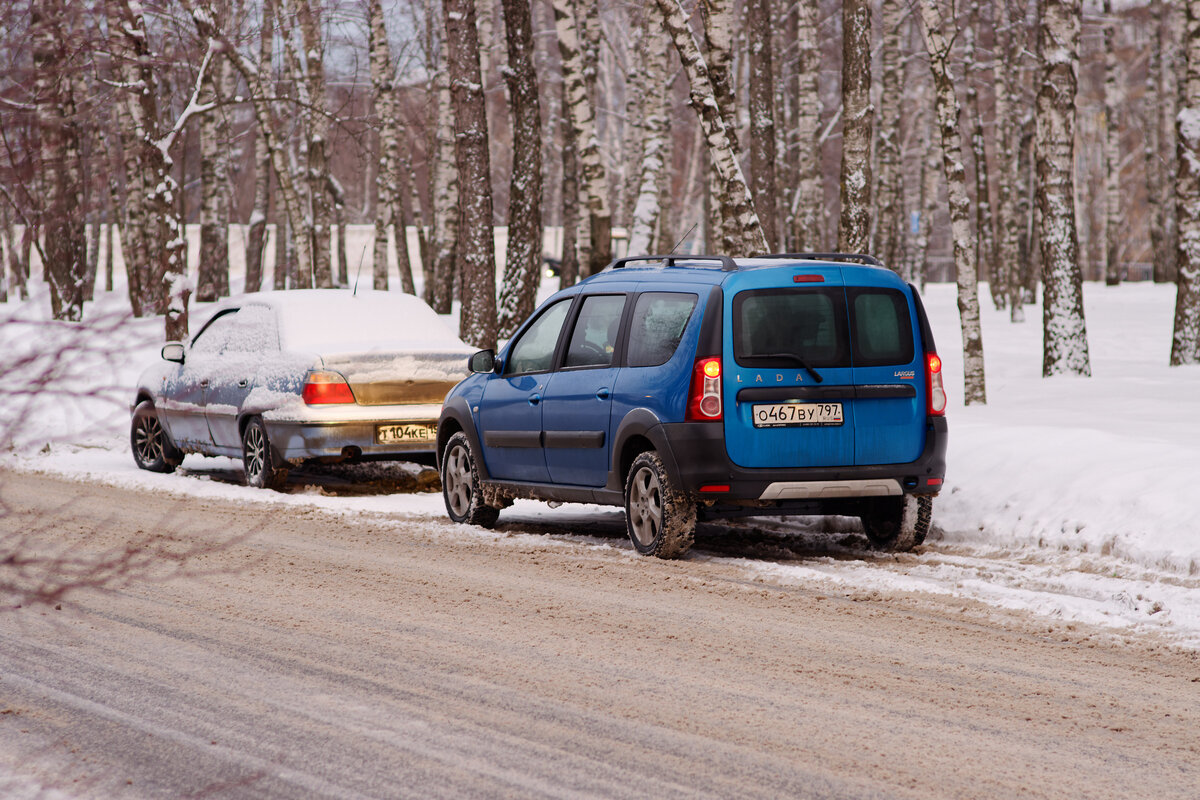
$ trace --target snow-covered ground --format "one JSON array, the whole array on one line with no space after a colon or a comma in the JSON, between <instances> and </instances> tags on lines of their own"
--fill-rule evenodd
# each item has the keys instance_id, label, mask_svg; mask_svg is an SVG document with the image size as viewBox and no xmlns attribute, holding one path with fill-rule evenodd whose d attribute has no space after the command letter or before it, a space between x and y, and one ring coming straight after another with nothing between
<instances>
[{"instance_id":1,"label":"snow-covered ground","mask_svg":"<svg viewBox=\"0 0 1200 800\"><path fill-rule=\"evenodd\" d=\"M961 343L954 285L930 285L925 294L951 399L949 465L945 490L935 504L933 534L920 555L850 557L818 547L813 555L783 559L698 547L694 557L738 560L754 578L779 583L825 583L890 592L926 590L1113 628L1160 631L1183 645L1200 646L1200 367L1168 368L1174 286L1131 284L1084 287L1093 377L1041 378L1041 309L1028 307L1028 322L1011 324L1006 313L992 310L986 286L981 288L988 398L984 406L963 407ZM354 517L398 516L444 525L440 494L331 495L319 490L281 494L250 489L219 478L238 469L238 462L189 456L179 474L164 477L137 471L128 450L128 404L137 373L159 356L162 320L125 321L121 292L103 296L87 309L88 325L50 323L44 287L36 287L34 300L0 304L0 445L6 453L1 464L192 496L220 496L241 502L315 505ZM502 515L536 531L525 535L582 540L598 546L629 549L620 539L587 537L585 519L615 528L621 518L615 509L569 506L555 509L524 502ZM845 521L765 520L753 524L794 537L836 538ZM194 321L205 318L204 306L192 310Z\"/></svg>"}]
</instances>

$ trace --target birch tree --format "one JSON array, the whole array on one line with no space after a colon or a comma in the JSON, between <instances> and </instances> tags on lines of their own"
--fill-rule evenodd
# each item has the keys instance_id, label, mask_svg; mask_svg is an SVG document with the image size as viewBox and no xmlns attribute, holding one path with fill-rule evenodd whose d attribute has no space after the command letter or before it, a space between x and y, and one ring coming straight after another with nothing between
<instances>
[{"instance_id":1,"label":"birch tree","mask_svg":"<svg viewBox=\"0 0 1200 800\"><path fill-rule=\"evenodd\" d=\"M1007 302L1012 322L1024 321L1024 316L1020 267L1021 262L1020 241L1021 228L1018 207L1021 182L1018 115L1022 112L1020 75L1024 48L1023 27L1015 24L1008 0L995 0L993 17L996 23L995 60L1003 64L1004 69L993 69L993 89L996 126L996 157L998 177L997 238L997 260L1007 292Z\"/></svg>"},{"instance_id":2,"label":"birch tree","mask_svg":"<svg viewBox=\"0 0 1200 800\"><path fill-rule=\"evenodd\" d=\"M1091 375L1082 296L1082 278L1075 218L1075 198L1073 170L1078 57L1082 10L1080 0L1044 0L1039 32L1039 44L1043 65L1036 107L1036 152L1041 251L1043 267L1043 376L1061 374Z\"/></svg>"},{"instance_id":3,"label":"birch tree","mask_svg":"<svg viewBox=\"0 0 1200 800\"><path fill-rule=\"evenodd\" d=\"M495 348L497 336L493 215L487 121L480 70L479 49L474 0L443 0L443 12L446 34L445 43L457 146L456 160L461 197L461 218L464 252L460 254L462 307L459 338L481 348Z\"/></svg>"},{"instance_id":4,"label":"birch tree","mask_svg":"<svg viewBox=\"0 0 1200 800\"><path fill-rule=\"evenodd\" d=\"M1114 13L1111 0L1104 0L1102 34L1104 42L1105 62L1104 96L1105 110L1104 153L1105 179L1105 213L1102 228L1105 283L1111 287L1120 283L1121 229L1122 217L1120 135L1118 124L1119 109L1125 104L1119 89Z\"/></svg>"},{"instance_id":5,"label":"birch tree","mask_svg":"<svg viewBox=\"0 0 1200 800\"><path fill-rule=\"evenodd\" d=\"M567 96L565 113L571 120L574 130L579 164L589 216L588 232L590 245L585 262L580 265L586 276L602 270L611 260L611 211L609 207L607 173L601 157L599 138L596 131L594 107L589 95L574 0L552 0L565 91Z\"/></svg>"},{"instance_id":6,"label":"birch tree","mask_svg":"<svg viewBox=\"0 0 1200 800\"><path fill-rule=\"evenodd\" d=\"M42 234L45 240L41 252L50 289L52 313L55 319L77 321L82 318L84 281L87 251L83 213L83 191L80 132L75 89L70 73L68 48L73 41L75 15L59 0L37 0L31 4L30 28L33 42L33 66L35 77L35 97L40 146L39 162L44 177L41 201Z\"/></svg>"},{"instance_id":7,"label":"birch tree","mask_svg":"<svg viewBox=\"0 0 1200 800\"><path fill-rule=\"evenodd\" d=\"M705 52L713 95L721 116L729 143L735 155L740 156L742 151L738 129L737 102L733 74L733 37L737 29L733 0L701 0L699 7L702 13ZM736 220L736 213L728 202L728 194L720 173L714 165L709 174L709 205L706 226L709 242L708 250L714 250L716 242L740 238Z\"/></svg>"},{"instance_id":8,"label":"birch tree","mask_svg":"<svg viewBox=\"0 0 1200 800\"><path fill-rule=\"evenodd\" d=\"M433 167L433 190L434 224L432 276L426 275L427 300L437 313L446 314L451 312L458 267L459 189L455 135L454 112L451 102L447 48L443 46L439 68L433 84L434 103L435 157Z\"/></svg>"},{"instance_id":9,"label":"birch tree","mask_svg":"<svg viewBox=\"0 0 1200 800\"><path fill-rule=\"evenodd\" d=\"M869 249L872 182L871 153L872 128L874 112L871 102L871 0L843 0L843 67L842 71L843 135L840 185L841 189L841 212L838 236L838 247L841 252L862 253Z\"/></svg>"},{"instance_id":10,"label":"birch tree","mask_svg":"<svg viewBox=\"0 0 1200 800\"><path fill-rule=\"evenodd\" d=\"M543 230L542 211L542 130L538 83L533 61L534 44L530 0L503 0L504 23L507 30L508 64L502 72L508 87L513 127L513 138L506 265L499 303L499 335L507 339L534 310L541 274Z\"/></svg>"},{"instance_id":11,"label":"birch tree","mask_svg":"<svg viewBox=\"0 0 1200 800\"><path fill-rule=\"evenodd\" d=\"M776 167L777 156L774 101L774 69L771 44L772 18L769 0L748 0L749 78L750 149L751 163L752 196L769 250L782 250L778 221Z\"/></svg>"},{"instance_id":12,"label":"birch tree","mask_svg":"<svg viewBox=\"0 0 1200 800\"><path fill-rule=\"evenodd\" d=\"M230 90L232 68L226 59L221 59L206 72L201 83L200 102L214 106L213 110L200 117L201 181L200 244L196 300L210 302L229 294L229 262L228 253L230 202L227 187L229 129L224 116L216 107L218 102L227 100ZM213 6L218 16L216 23L221 26L227 26L231 10L226 2Z\"/></svg>"},{"instance_id":13,"label":"birch tree","mask_svg":"<svg viewBox=\"0 0 1200 800\"><path fill-rule=\"evenodd\" d=\"M256 130L254 138L254 162L255 176L253 202L245 248L245 292L255 292L261 288L262 280L270 185L271 156L263 130ZM274 8L275 0L262 0L262 21L260 30L258 63L261 69L270 70L273 56L275 12ZM284 226L277 222L277 237Z\"/></svg>"},{"instance_id":14,"label":"birch tree","mask_svg":"<svg viewBox=\"0 0 1200 800\"><path fill-rule=\"evenodd\" d=\"M1186 28L1184 37L1186 72L1183 82L1177 124L1178 170L1175 183L1175 200L1179 222L1177 295L1170 362L1172 366L1200 364L1200 0L1186 0Z\"/></svg>"},{"instance_id":15,"label":"birch tree","mask_svg":"<svg viewBox=\"0 0 1200 800\"><path fill-rule=\"evenodd\" d=\"M792 198L793 238L798 251L814 251L823 249L821 231L824 202L823 174L821 168L821 140L820 121L821 103L819 89L821 54L817 34L819 15L819 0L798 0L798 26L797 30L798 74L796 105L797 138L800 147L798 183Z\"/></svg>"},{"instance_id":16,"label":"birch tree","mask_svg":"<svg viewBox=\"0 0 1200 800\"><path fill-rule=\"evenodd\" d=\"M396 218L394 211L398 204L399 144L397 115L393 82L394 71L381 0L368 0L368 47L370 72L373 89L373 100L378 127L379 156L376 177L377 198L374 219L373 260L373 288L385 291L388 287L388 252L389 230L395 228L395 244L398 256L401 247L408 248L403 225L395 226Z\"/></svg>"},{"instance_id":17,"label":"birch tree","mask_svg":"<svg viewBox=\"0 0 1200 800\"><path fill-rule=\"evenodd\" d=\"M946 182L953 239L959 308L963 343L964 405L986 404L985 368L977 283L975 243L970 226L970 210L962 155L963 147L960 120L960 109L949 64L950 47L943 34L941 14L935 0L921 0L920 11L923 34L929 56L935 95L936 117L940 136L943 169Z\"/></svg>"},{"instance_id":18,"label":"birch tree","mask_svg":"<svg viewBox=\"0 0 1200 800\"><path fill-rule=\"evenodd\" d=\"M903 178L901 169L900 116L901 105L904 101L900 57L900 29L903 11L900 0L881 0L882 43L881 62L880 122L878 129L877 148L878 167L875 224L876 237L873 252L889 267L900 272L903 215L901 207L903 193Z\"/></svg>"},{"instance_id":19,"label":"birch tree","mask_svg":"<svg viewBox=\"0 0 1200 800\"><path fill-rule=\"evenodd\" d=\"M325 43L321 31L317 12L310 0L290 0L295 3L304 52L301 60L302 80L297 83L301 87L302 115L306 121L307 141L307 174L311 216L305 218L309 224L308 234L311 238L311 264L301 263L302 279L307 286L310 273L312 284L320 288L332 288L331 249L332 200L329 190L329 136L331 124L328 109L324 60Z\"/></svg>"},{"instance_id":20,"label":"birch tree","mask_svg":"<svg viewBox=\"0 0 1200 800\"><path fill-rule=\"evenodd\" d=\"M659 203L660 176L664 171L668 129L666 91L652 91L647 93L643 107L644 124L640 164L640 178L633 212L628 251L632 255L650 253L661 210ZM652 36L647 39L647 84L654 87L665 87L667 80L668 56L668 43L663 36Z\"/></svg>"},{"instance_id":21,"label":"birch tree","mask_svg":"<svg viewBox=\"0 0 1200 800\"><path fill-rule=\"evenodd\" d=\"M662 16L663 26L670 36L689 80L691 103L698 116L708 153L724 185L723 198L733 210L736 224L733 228L734 236L726 231L722 250L729 255L751 255L767 253L767 243L736 153L731 145L719 107L715 101L707 67L679 0L655 0L656 7Z\"/></svg>"},{"instance_id":22,"label":"birch tree","mask_svg":"<svg viewBox=\"0 0 1200 800\"><path fill-rule=\"evenodd\" d=\"M972 156L975 169L975 194L976 246L981 269L988 276L990 293L995 307L1000 310L1005 307L1007 299L1004 290L1004 279L999 270L990 200L990 175L985 140L983 115L978 87L982 80L983 67L976 56L976 44L981 23L980 16L981 0L972 0L964 40L963 60L966 86L966 111L969 125Z\"/></svg>"}]
</instances>

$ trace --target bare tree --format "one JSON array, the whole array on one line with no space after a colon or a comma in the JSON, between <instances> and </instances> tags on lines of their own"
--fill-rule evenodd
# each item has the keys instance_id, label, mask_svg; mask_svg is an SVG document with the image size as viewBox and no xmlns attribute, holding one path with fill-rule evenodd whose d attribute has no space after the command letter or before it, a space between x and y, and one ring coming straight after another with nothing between
<instances>
[{"instance_id":1,"label":"bare tree","mask_svg":"<svg viewBox=\"0 0 1200 800\"><path fill-rule=\"evenodd\" d=\"M1105 213L1102 225L1104 274L1106 284L1112 286L1121 282L1120 262L1121 258L1122 218L1120 135L1118 123L1118 116L1124 101L1119 88L1114 14L1111 0L1104 0L1102 33L1104 41L1105 59L1104 99L1105 107L1104 163L1105 175Z\"/></svg>"},{"instance_id":2,"label":"bare tree","mask_svg":"<svg viewBox=\"0 0 1200 800\"><path fill-rule=\"evenodd\" d=\"M261 288L266 244L267 212L270 202L271 153L267 143L267 137L258 129L254 139L254 162L255 176L253 202L245 248L245 292L255 292ZM260 32L258 62L263 70L269 70L272 63L275 33L274 24L275 19L274 0L262 0L262 20ZM281 237L283 225L277 222L277 238ZM277 261L277 273L281 270Z\"/></svg>"},{"instance_id":3,"label":"bare tree","mask_svg":"<svg viewBox=\"0 0 1200 800\"><path fill-rule=\"evenodd\" d=\"M1021 223L1018 208L1021 192L1019 115L1023 113L1020 73L1025 43L1024 26L1014 20L1008 0L995 0L996 39L994 60L1003 63L1004 69L993 69L993 90L997 131L996 146L998 204L997 213L997 260L1007 292L1007 301L1012 322L1024 321L1023 301L1020 268L1021 262L1020 245Z\"/></svg>"},{"instance_id":4,"label":"bare tree","mask_svg":"<svg viewBox=\"0 0 1200 800\"><path fill-rule=\"evenodd\" d=\"M738 157L742 152L738 130L737 96L734 85L733 66L733 40L737 26L733 0L701 0L699 6L702 16L705 49L709 74L714 99L720 112L730 146ZM720 173L713 164L709 174L709 206L706 226L709 243L707 250L716 250L715 243L739 238L735 210L727 203L728 193Z\"/></svg>"},{"instance_id":5,"label":"bare tree","mask_svg":"<svg viewBox=\"0 0 1200 800\"><path fill-rule=\"evenodd\" d=\"M777 202L778 190L775 165L777 158L774 95L775 78L771 44L772 18L769 0L748 0L749 73L750 154L751 158L752 192L755 206L769 249L782 250Z\"/></svg>"},{"instance_id":6,"label":"bare tree","mask_svg":"<svg viewBox=\"0 0 1200 800\"><path fill-rule=\"evenodd\" d=\"M970 210L962 156L963 148L959 106L949 65L950 47L943 34L941 14L935 0L922 0L920 7L922 30L929 55L935 93L935 106L943 156L942 160L948 195L951 226L953 235L959 308L962 332L964 369L964 405L986 404L985 368L977 283L975 243L970 227Z\"/></svg>"},{"instance_id":7,"label":"bare tree","mask_svg":"<svg viewBox=\"0 0 1200 800\"><path fill-rule=\"evenodd\" d=\"M663 91L650 91L645 94L642 114L645 134L642 140L640 182L632 217L632 224L629 241L630 255L650 253L661 210L659 202L660 176L664 171L664 159L666 152L668 130L667 107L667 93ZM646 40L647 56L646 82L651 86L662 87L667 83L668 43L663 36L651 36Z\"/></svg>"},{"instance_id":8,"label":"bare tree","mask_svg":"<svg viewBox=\"0 0 1200 800\"><path fill-rule=\"evenodd\" d=\"M1071 374L1091 375L1082 297L1082 277L1079 261L1079 246L1075 220L1074 153L1078 55L1082 10L1080 0L1044 0L1039 33L1043 67L1036 108L1036 138L1038 201L1041 216L1040 242L1043 265L1043 375Z\"/></svg>"},{"instance_id":9,"label":"bare tree","mask_svg":"<svg viewBox=\"0 0 1200 800\"><path fill-rule=\"evenodd\" d=\"M1179 224L1179 237L1177 294L1170 362L1172 366L1200 363L1200 0L1187 0L1185 49L1186 69L1181 95L1181 106L1177 119L1178 170L1175 183L1175 198Z\"/></svg>"},{"instance_id":10,"label":"bare tree","mask_svg":"<svg viewBox=\"0 0 1200 800\"><path fill-rule=\"evenodd\" d=\"M478 347L494 349L497 339L493 214L487 120L480 73L479 50L474 0L443 0L443 13L446 31L446 49L457 145L456 160L461 197L461 221L465 250L460 256L462 265L460 338Z\"/></svg>"},{"instance_id":11,"label":"bare tree","mask_svg":"<svg viewBox=\"0 0 1200 800\"><path fill-rule=\"evenodd\" d=\"M837 247L843 252L866 252L869 248L872 181L870 156L874 113L870 98L871 84L871 5L869 0L843 0L843 64L842 75L843 125L841 175L841 211Z\"/></svg>"},{"instance_id":12,"label":"bare tree","mask_svg":"<svg viewBox=\"0 0 1200 800\"><path fill-rule=\"evenodd\" d=\"M982 81L983 66L976 56L976 45L981 24L981 0L972 0L966 29L963 55L965 79L967 87L965 109L970 127L970 141L975 173L976 248L981 271L988 276L990 293L995 307L1000 309L1005 307L1007 300L1004 290L1004 280L996 252L996 240L990 198L990 176L984 130L984 120L978 88Z\"/></svg>"},{"instance_id":13,"label":"bare tree","mask_svg":"<svg viewBox=\"0 0 1200 800\"><path fill-rule=\"evenodd\" d=\"M434 143L436 156L433 166L433 192L434 224L432 276L426 273L426 291L428 302L439 314L451 312L458 263L459 201L458 173L455 161L456 152L454 114L452 106L446 48L443 46L439 70L434 82L436 139Z\"/></svg>"},{"instance_id":14,"label":"bare tree","mask_svg":"<svg viewBox=\"0 0 1200 800\"><path fill-rule=\"evenodd\" d=\"M199 266L196 293L196 300L210 302L229 294L229 265L228 250L230 205L227 189L227 152L229 133L225 118L216 108L218 102L226 102L230 91L232 67L226 59L221 59L204 74L201 84L200 102L213 106L213 110L200 117L201 179L202 192ZM231 11L227 2L213 4L217 15L216 25L227 28Z\"/></svg>"},{"instance_id":15,"label":"bare tree","mask_svg":"<svg viewBox=\"0 0 1200 800\"><path fill-rule=\"evenodd\" d=\"M767 243L736 153L731 144L709 79L707 67L679 0L655 0L665 28L671 37L689 80L691 103L698 116L708 152L724 185L722 199L734 210L737 238L731 238L727 231L722 250L729 255L753 255L767 252Z\"/></svg>"},{"instance_id":16,"label":"bare tree","mask_svg":"<svg viewBox=\"0 0 1200 800\"><path fill-rule=\"evenodd\" d=\"M793 236L796 248L801 251L821 250L822 236L821 232L824 197L823 177L821 169L821 142L820 119L821 103L819 89L821 54L817 34L819 11L819 0L799 0L797 37L798 55L798 93L795 100L797 136L800 152L797 186L792 197Z\"/></svg>"},{"instance_id":17,"label":"bare tree","mask_svg":"<svg viewBox=\"0 0 1200 800\"><path fill-rule=\"evenodd\" d=\"M513 139L506 267L499 300L499 335L506 338L534 311L541 273L543 229L542 214L542 130L538 84L533 62L533 39L530 0L503 0L504 20L507 30L508 64L503 73L508 86L513 127Z\"/></svg>"},{"instance_id":18,"label":"bare tree","mask_svg":"<svg viewBox=\"0 0 1200 800\"><path fill-rule=\"evenodd\" d=\"M398 180L400 171L398 119L393 81L394 69L381 0L368 0L368 47L371 79L374 89L373 102L378 125L379 163L376 173L377 198L374 219L373 268L373 288L385 291L388 287L388 251L389 229L395 229L395 244L398 256L402 247L407 248L407 238L402 224L397 227L394 212L398 204L399 192Z\"/></svg>"},{"instance_id":19,"label":"bare tree","mask_svg":"<svg viewBox=\"0 0 1200 800\"><path fill-rule=\"evenodd\" d=\"M903 216L901 205L903 196L903 174L901 168L901 141L900 112L903 101L900 44L900 32L903 10L900 0L882 0L881 7L882 41L880 109L877 144L878 171L877 180L874 252L888 267L900 271Z\"/></svg>"}]
</instances>

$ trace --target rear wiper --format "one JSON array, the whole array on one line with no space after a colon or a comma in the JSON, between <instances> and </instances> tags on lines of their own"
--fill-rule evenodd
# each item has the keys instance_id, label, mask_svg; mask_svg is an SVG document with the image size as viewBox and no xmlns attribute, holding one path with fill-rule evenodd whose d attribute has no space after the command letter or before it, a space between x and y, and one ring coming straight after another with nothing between
<instances>
[{"instance_id":1,"label":"rear wiper","mask_svg":"<svg viewBox=\"0 0 1200 800\"><path fill-rule=\"evenodd\" d=\"M798 365L809 373L814 380L818 383L824 382L822 376L800 356L794 353L763 353L759 354L754 354L751 358L758 359L778 359L787 360Z\"/></svg>"}]
</instances>

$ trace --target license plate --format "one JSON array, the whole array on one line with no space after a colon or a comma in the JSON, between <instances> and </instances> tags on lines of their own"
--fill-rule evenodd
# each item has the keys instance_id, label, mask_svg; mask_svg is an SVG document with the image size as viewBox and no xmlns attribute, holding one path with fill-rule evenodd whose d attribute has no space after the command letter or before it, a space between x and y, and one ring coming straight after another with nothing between
<instances>
[{"instance_id":1,"label":"license plate","mask_svg":"<svg viewBox=\"0 0 1200 800\"><path fill-rule=\"evenodd\" d=\"M436 424L409 423L402 424L379 425L376 429L376 443L381 444L389 444L419 442L433 442L436 438Z\"/></svg>"},{"instance_id":2,"label":"license plate","mask_svg":"<svg viewBox=\"0 0 1200 800\"><path fill-rule=\"evenodd\" d=\"M754 427L813 426L839 426L844 423L842 403L796 403L758 404L751 407Z\"/></svg>"}]
</instances>

